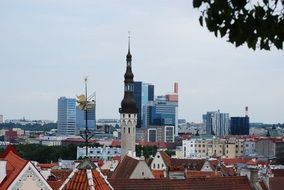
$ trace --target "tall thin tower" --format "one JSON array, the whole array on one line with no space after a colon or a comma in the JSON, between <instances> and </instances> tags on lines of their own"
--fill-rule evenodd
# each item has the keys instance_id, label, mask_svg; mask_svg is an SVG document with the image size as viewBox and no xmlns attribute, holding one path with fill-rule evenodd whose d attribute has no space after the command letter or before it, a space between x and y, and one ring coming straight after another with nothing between
<instances>
[{"instance_id":1,"label":"tall thin tower","mask_svg":"<svg viewBox=\"0 0 284 190\"><path fill-rule=\"evenodd\" d=\"M134 156L135 154L135 143L136 135L137 115L138 111L135 100L134 95L134 82L133 80L134 76L132 72L132 65L131 67L132 56L130 52L130 37L129 35L128 44L128 53L126 57L126 71L124 77L124 97L121 103L121 107L119 110L120 115L121 131L121 160L123 159L126 154L130 151Z\"/></svg>"}]
</instances>

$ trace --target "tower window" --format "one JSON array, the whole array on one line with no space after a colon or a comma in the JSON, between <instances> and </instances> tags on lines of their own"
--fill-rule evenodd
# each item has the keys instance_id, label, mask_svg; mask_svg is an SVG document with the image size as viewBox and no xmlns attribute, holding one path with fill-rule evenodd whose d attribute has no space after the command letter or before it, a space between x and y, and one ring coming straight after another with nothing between
<instances>
[{"instance_id":1,"label":"tower window","mask_svg":"<svg viewBox=\"0 0 284 190\"><path fill-rule=\"evenodd\" d=\"M131 114L129 114L129 118L131 118Z\"/></svg>"},{"instance_id":2,"label":"tower window","mask_svg":"<svg viewBox=\"0 0 284 190\"><path fill-rule=\"evenodd\" d=\"M128 133L130 134L130 126L128 129Z\"/></svg>"},{"instance_id":3,"label":"tower window","mask_svg":"<svg viewBox=\"0 0 284 190\"><path fill-rule=\"evenodd\" d=\"M125 126L124 128L124 134L125 132Z\"/></svg>"}]
</instances>

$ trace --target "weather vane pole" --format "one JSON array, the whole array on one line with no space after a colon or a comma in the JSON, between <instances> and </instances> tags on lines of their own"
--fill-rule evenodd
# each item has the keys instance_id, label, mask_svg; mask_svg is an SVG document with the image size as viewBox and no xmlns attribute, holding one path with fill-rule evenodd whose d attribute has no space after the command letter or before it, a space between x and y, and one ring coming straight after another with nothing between
<instances>
[{"instance_id":1,"label":"weather vane pole","mask_svg":"<svg viewBox=\"0 0 284 190\"><path fill-rule=\"evenodd\" d=\"M88 157L88 132L89 134L88 127L88 116L87 112L88 114L87 107L88 107L87 102L88 100L87 99L88 95L87 92L88 94L87 87L88 78L87 75L84 79L85 85L85 99L86 103L85 114L85 137L86 153L86 157Z\"/></svg>"}]
</instances>

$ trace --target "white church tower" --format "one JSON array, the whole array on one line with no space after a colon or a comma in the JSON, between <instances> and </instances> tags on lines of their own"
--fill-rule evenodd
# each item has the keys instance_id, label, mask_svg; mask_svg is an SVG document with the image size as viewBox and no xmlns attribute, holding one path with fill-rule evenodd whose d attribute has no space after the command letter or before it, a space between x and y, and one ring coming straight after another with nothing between
<instances>
[{"instance_id":1,"label":"white church tower","mask_svg":"<svg viewBox=\"0 0 284 190\"><path fill-rule=\"evenodd\" d=\"M127 66L126 67L126 72L124 76L124 97L121 103L121 107L119 110L120 115L121 133L121 161L124 157L124 156L128 154L130 151L132 155L135 156L135 146L136 136L137 114L138 110L137 108L134 96L134 82L133 80L134 76L132 72L131 62L132 60L132 56L130 52L130 39L129 37L128 46L128 53L126 57Z\"/></svg>"}]
</instances>

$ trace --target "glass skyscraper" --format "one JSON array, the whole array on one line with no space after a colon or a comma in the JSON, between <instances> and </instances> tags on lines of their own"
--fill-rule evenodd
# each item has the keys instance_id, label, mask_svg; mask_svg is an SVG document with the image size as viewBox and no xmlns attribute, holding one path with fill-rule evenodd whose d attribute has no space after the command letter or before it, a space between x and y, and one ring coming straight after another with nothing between
<instances>
[{"instance_id":1,"label":"glass skyscraper","mask_svg":"<svg viewBox=\"0 0 284 190\"><path fill-rule=\"evenodd\" d=\"M177 135L177 131L178 121L177 123L178 117L178 102L176 101L170 101L165 97L167 96L158 96L155 101L150 102L148 103L144 119L147 123L147 125L162 126L174 126L174 134Z\"/></svg>"},{"instance_id":2,"label":"glass skyscraper","mask_svg":"<svg viewBox=\"0 0 284 190\"><path fill-rule=\"evenodd\" d=\"M85 129L86 125L85 111L82 110L77 107L76 108L76 127L80 129ZM93 130L97 129L96 128L96 107L93 108L87 111L88 127L88 129Z\"/></svg>"},{"instance_id":3,"label":"glass skyscraper","mask_svg":"<svg viewBox=\"0 0 284 190\"><path fill-rule=\"evenodd\" d=\"M206 113L208 114L203 115L203 120L205 121L206 127L206 134L210 135L223 136L230 134L229 133L230 121L229 114L227 113L220 113L219 109L218 111L208 112Z\"/></svg>"},{"instance_id":4,"label":"glass skyscraper","mask_svg":"<svg viewBox=\"0 0 284 190\"><path fill-rule=\"evenodd\" d=\"M62 135L74 135L76 131L75 126L76 128L76 99L72 98L60 97L58 100L58 112L57 116L58 120L57 121L57 125L58 133Z\"/></svg>"},{"instance_id":5,"label":"glass skyscraper","mask_svg":"<svg viewBox=\"0 0 284 190\"><path fill-rule=\"evenodd\" d=\"M145 109L147 108L146 105L147 105L149 101L153 101L154 99L154 85L149 84L141 82L142 81L136 81L138 82L134 82L134 95L136 103L138 109L137 120L137 127L140 128L144 128L147 126L145 121L144 123L144 117Z\"/></svg>"}]
</instances>

